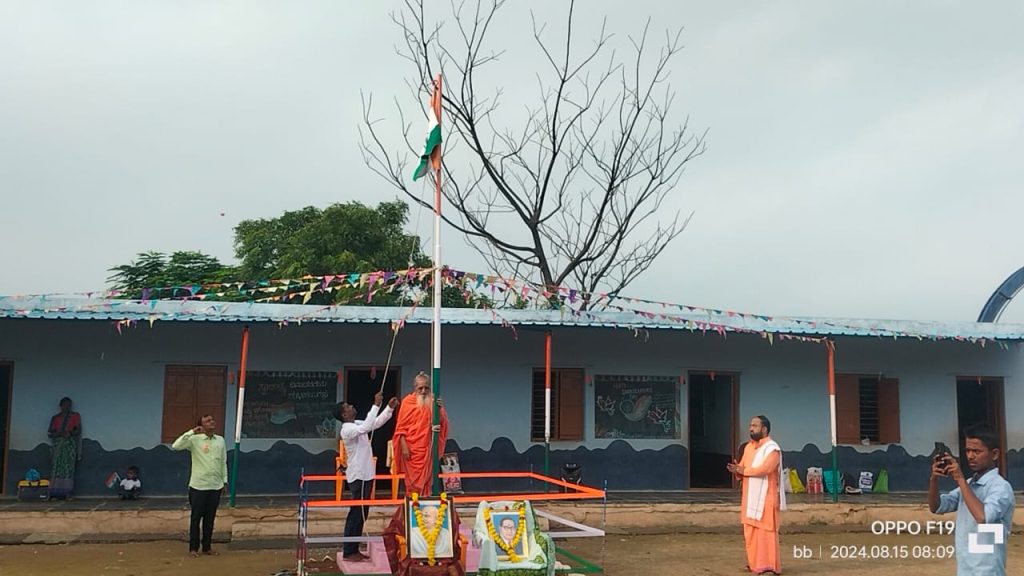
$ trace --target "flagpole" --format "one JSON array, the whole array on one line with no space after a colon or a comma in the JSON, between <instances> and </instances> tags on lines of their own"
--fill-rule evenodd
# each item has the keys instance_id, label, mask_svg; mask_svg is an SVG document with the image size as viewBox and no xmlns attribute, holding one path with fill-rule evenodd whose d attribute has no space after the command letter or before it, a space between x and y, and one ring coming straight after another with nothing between
<instances>
[{"instance_id":1,"label":"flagpole","mask_svg":"<svg viewBox=\"0 0 1024 576\"><path fill-rule=\"evenodd\" d=\"M432 334L432 392L435 399L440 399L441 367L441 316L442 284L441 261L441 187L442 183L441 164L441 150L439 144L435 163L434 238L433 263L433 311ZM440 478L437 473L440 469L440 453L444 449L439 445L439 431L433 430L431 444L433 451L430 457L433 494L442 493ZM434 95L431 102L438 124L441 124L441 99L442 79L440 73L435 78ZM439 424L441 420L440 407L434 402L432 424Z\"/></svg>"},{"instance_id":2,"label":"flagpole","mask_svg":"<svg viewBox=\"0 0 1024 576\"><path fill-rule=\"evenodd\" d=\"M549 329L545 335L545 397L544 416L545 420L544 429L545 445L544 472L545 476L551 477L549 468L549 464L551 428L551 355L552 333ZM546 492L548 487L546 483L545 490Z\"/></svg>"},{"instance_id":3,"label":"flagpole","mask_svg":"<svg viewBox=\"0 0 1024 576\"><path fill-rule=\"evenodd\" d=\"M830 430L832 454L831 453L833 481L832 502L838 502L839 496L839 488L841 484L838 474L837 449L837 427L836 404L835 371L834 348L834 342L830 340L826 340L827 360L827 374L829 395L830 413Z\"/></svg>"},{"instance_id":4,"label":"flagpole","mask_svg":"<svg viewBox=\"0 0 1024 576\"><path fill-rule=\"evenodd\" d=\"M242 336L240 366L239 370L235 428L234 449L232 463L232 472L230 476L230 485L229 504L231 508L235 507L236 499L238 468L240 453L240 443L241 437L247 367L249 340L249 326L244 326Z\"/></svg>"}]
</instances>

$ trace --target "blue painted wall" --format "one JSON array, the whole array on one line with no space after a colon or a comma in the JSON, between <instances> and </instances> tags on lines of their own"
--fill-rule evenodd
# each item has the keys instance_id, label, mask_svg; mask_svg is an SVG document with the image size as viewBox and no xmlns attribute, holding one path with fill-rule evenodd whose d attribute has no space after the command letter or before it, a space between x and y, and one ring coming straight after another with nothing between
<instances>
[{"instance_id":1,"label":"blue painted wall","mask_svg":"<svg viewBox=\"0 0 1024 576\"><path fill-rule=\"evenodd\" d=\"M241 325L210 322L157 322L117 331L109 322L23 320L0 319L0 359L15 362L7 493L28 466L48 471L45 428L61 396L71 396L83 417L86 448L77 483L79 493L105 493L105 475L134 463L143 468L149 493L184 493L189 458L160 444L164 367L168 364L217 364L237 372ZM680 401L683 429L681 439L617 441L593 438L593 390L588 377L596 374L683 376L696 369L740 374L738 433L742 439L750 416L763 412L773 418L773 435L785 449L787 463L799 468L826 464L829 444L825 354L820 345L777 341L773 347L759 338L742 335L717 336L663 331L637 335L627 330L566 327L554 329L553 365L586 369L584 442L553 442L552 470L569 460L583 464L586 483L614 489L683 489L689 487L686 387ZM837 372L882 374L900 379L902 442L897 446L845 446L840 453L844 469L887 468L892 489L921 489L927 480L926 457L936 440L957 447L955 381L960 374L1004 377L1007 407L1024 403L1022 347L1016 343L1008 350L967 344L840 337L837 347ZM530 441L531 372L543 364L544 332L486 326L451 326L444 329L443 396L452 419L450 447L459 449L463 470L542 469L543 446ZM249 368L253 370L342 370L348 366L384 365L391 339L389 326L307 324L299 326L254 325L252 331ZM239 486L242 493L291 493L301 467L320 474L331 471L336 443L330 439L289 440L263 439L243 441ZM429 367L429 327L411 324L400 333L392 363L403 372L403 393L410 391L410 376ZM1006 416L1012 481L1024 482L1024 466L1019 451L1024 444L1024 418L1011 409ZM233 442L235 389L229 384L223 421L229 446Z\"/></svg>"}]
</instances>

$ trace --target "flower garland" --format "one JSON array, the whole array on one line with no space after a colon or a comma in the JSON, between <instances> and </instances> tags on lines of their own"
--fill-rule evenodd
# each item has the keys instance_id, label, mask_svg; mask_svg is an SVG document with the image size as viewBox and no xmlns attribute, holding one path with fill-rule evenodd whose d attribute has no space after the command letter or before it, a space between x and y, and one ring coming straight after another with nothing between
<instances>
[{"instance_id":1,"label":"flower garland","mask_svg":"<svg viewBox=\"0 0 1024 576\"><path fill-rule=\"evenodd\" d=\"M486 528L491 538L502 550L508 554L510 562L517 563L522 559L515 553L515 549L522 538L525 531L525 505L519 502L516 506L519 518L518 527L515 535L510 545L505 543L500 537L494 527L491 517L491 511L490 507L485 507L483 512Z\"/></svg>"},{"instance_id":2,"label":"flower garland","mask_svg":"<svg viewBox=\"0 0 1024 576\"><path fill-rule=\"evenodd\" d=\"M428 531L425 527L423 518L419 503L419 494L414 492L411 497L418 530L425 540L427 545L427 564L431 566L436 564L435 554L436 550L436 543L442 528L448 503L447 493L442 492L440 496L441 504L438 510L438 517L437 521L432 529Z\"/></svg>"}]
</instances>

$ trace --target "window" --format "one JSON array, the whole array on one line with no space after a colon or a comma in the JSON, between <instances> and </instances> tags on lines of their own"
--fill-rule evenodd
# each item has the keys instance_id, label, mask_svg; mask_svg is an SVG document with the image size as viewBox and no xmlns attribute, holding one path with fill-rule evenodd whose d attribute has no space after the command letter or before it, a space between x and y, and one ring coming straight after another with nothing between
<instances>
[{"instance_id":1,"label":"window","mask_svg":"<svg viewBox=\"0 0 1024 576\"><path fill-rule=\"evenodd\" d=\"M873 442L879 442L879 406L878 395L879 383L878 379L860 378L858 382L859 388L859 405L860 431L858 436L862 439L866 438Z\"/></svg>"},{"instance_id":2,"label":"window","mask_svg":"<svg viewBox=\"0 0 1024 576\"><path fill-rule=\"evenodd\" d=\"M841 444L861 444L866 438L869 443L878 444L898 443L900 439L899 380L880 376L836 375L836 399L837 441Z\"/></svg>"},{"instance_id":3,"label":"window","mask_svg":"<svg viewBox=\"0 0 1024 576\"><path fill-rule=\"evenodd\" d=\"M196 426L197 419L204 414L212 414L223 430L226 401L226 366L204 366L168 365L165 372L163 412L161 442L166 443L172 442L185 431Z\"/></svg>"},{"instance_id":4,"label":"window","mask_svg":"<svg viewBox=\"0 0 1024 576\"><path fill-rule=\"evenodd\" d=\"M583 383L584 375L582 369L551 369L551 440L568 441L578 441L583 439L583 400L584 392ZM544 441L545 421L545 369L536 367L533 371L532 386L531 436L532 441Z\"/></svg>"}]
</instances>

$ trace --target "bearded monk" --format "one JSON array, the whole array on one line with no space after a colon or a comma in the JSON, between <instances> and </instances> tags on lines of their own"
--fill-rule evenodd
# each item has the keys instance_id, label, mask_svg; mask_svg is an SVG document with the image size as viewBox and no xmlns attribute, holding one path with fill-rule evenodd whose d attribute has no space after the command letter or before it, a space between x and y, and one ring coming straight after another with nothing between
<instances>
[{"instance_id":1,"label":"bearded monk","mask_svg":"<svg viewBox=\"0 0 1024 576\"><path fill-rule=\"evenodd\" d=\"M781 560L778 530L780 523L780 511L786 510L785 494L781 482L782 475L781 448L770 436L771 423L765 415L758 415L751 419L749 431L751 441L746 443L741 461L728 464L726 468L742 481L742 497L741 516L747 553L747 570L756 574L781 574Z\"/></svg>"},{"instance_id":2,"label":"bearded monk","mask_svg":"<svg viewBox=\"0 0 1024 576\"><path fill-rule=\"evenodd\" d=\"M396 472L405 475L406 493L431 494L433 475L433 453L431 452L432 432L439 432L438 445L433 449L439 457L443 452L448 435L448 419L440 399L435 400L440 409L440 423L433 423L433 410L435 399L431 390L430 378L421 371L414 379L412 392L403 398L398 411L397 422L393 437L394 455Z\"/></svg>"}]
</instances>

